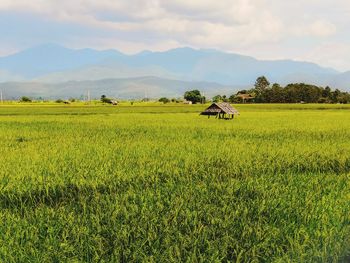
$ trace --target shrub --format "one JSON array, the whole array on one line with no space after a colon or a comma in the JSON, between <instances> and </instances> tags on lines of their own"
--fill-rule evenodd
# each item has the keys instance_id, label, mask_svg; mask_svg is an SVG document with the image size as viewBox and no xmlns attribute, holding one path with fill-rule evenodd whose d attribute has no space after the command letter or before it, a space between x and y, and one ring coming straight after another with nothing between
<instances>
[{"instance_id":1,"label":"shrub","mask_svg":"<svg viewBox=\"0 0 350 263\"><path fill-rule=\"evenodd\" d=\"M29 97L25 96L22 96L20 100L20 102L32 102L32 101Z\"/></svg>"},{"instance_id":2,"label":"shrub","mask_svg":"<svg viewBox=\"0 0 350 263\"><path fill-rule=\"evenodd\" d=\"M188 101L190 101L194 104L199 103L205 103L206 99L204 96L202 96L199 90L192 90L190 91L186 91L184 95L184 99Z\"/></svg>"},{"instance_id":3,"label":"shrub","mask_svg":"<svg viewBox=\"0 0 350 263\"><path fill-rule=\"evenodd\" d=\"M170 102L170 100L168 98L164 97L163 97L159 99L159 102L163 102L165 104Z\"/></svg>"},{"instance_id":4,"label":"shrub","mask_svg":"<svg viewBox=\"0 0 350 263\"><path fill-rule=\"evenodd\" d=\"M102 95L100 100L102 101L100 102L111 104L112 102L112 100L111 99L106 97L106 95Z\"/></svg>"}]
</instances>

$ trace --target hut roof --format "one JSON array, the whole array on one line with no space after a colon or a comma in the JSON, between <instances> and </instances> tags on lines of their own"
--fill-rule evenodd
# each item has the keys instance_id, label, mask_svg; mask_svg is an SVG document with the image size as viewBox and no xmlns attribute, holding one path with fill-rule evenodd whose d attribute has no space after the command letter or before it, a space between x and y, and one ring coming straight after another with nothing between
<instances>
[{"instance_id":1,"label":"hut roof","mask_svg":"<svg viewBox=\"0 0 350 263\"><path fill-rule=\"evenodd\" d=\"M256 98L250 94L238 94L235 96L243 99L251 99Z\"/></svg>"},{"instance_id":2,"label":"hut roof","mask_svg":"<svg viewBox=\"0 0 350 263\"><path fill-rule=\"evenodd\" d=\"M215 115L219 113L234 114L239 114L239 112L227 102L223 102L219 103L214 103L208 107L205 111L200 114L204 115Z\"/></svg>"}]
</instances>

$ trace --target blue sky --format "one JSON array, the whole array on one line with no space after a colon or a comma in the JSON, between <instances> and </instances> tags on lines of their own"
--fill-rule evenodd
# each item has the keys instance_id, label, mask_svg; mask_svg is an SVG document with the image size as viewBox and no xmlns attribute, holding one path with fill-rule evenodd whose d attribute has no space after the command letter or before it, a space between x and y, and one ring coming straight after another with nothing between
<instances>
[{"instance_id":1,"label":"blue sky","mask_svg":"<svg viewBox=\"0 0 350 263\"><path fill-rule=\"evenodd\" d=\"M263 59L281 59L285 58L310 61L326 66L330 66L342 71L350 70L350 0L296 0L292 1L268 0L125 0L0 0L0 55L4 56L26 48L46 43L56 43L73 48L117 49L125 53L135 53L145 49L159 51L185 46L197 48L211 48L253 56Z\"/></svg>"}]
</instances>

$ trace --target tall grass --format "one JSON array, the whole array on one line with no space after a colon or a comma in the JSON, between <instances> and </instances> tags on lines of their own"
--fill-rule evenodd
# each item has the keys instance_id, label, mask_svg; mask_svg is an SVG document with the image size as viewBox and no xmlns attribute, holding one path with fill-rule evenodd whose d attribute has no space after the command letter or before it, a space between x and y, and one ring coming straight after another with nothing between
<instances>
[{"instance_id":1,"label":"tall grass","mask_svg":"<svg viewBox=\"0 0 350 263\"><path fill-rule=\"evenodd\" d=\"M230 261L239 262L335 262L348 260L350 243L350 121L349 108L338 105L327 106L311 105L240 105L241 116L230 122L198 116L202 106L141 106L137 107L51 106L32 106L0 106L0 262L112 262L124 261L177 262L181 261L196 262Z\"/></svg>"}]
</instances>

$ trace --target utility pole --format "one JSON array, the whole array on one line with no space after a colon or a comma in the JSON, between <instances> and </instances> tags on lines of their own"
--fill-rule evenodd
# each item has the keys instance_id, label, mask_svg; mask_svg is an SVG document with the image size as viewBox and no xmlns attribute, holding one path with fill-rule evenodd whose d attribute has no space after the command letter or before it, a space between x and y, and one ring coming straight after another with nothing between
<instances>
[{"instance_id":1,"label":"utility pole","mask_svg":"<svg viewBox=\"0 0 350 263\"><path fill-rule=\"evenodd\" d=\"M0 102L3 103L3 93L1 89L0 92Z\"/></svg>"},{"instance_id":2,"label":"utility pole","mask_svg":"<svg viewBox=\"0 0 350 263\"><path fill-rule=\"evenodd\" d=\"M90 90L88 90L87 93L87 102L90 103Z\"/></svg>"}]
</instances>

